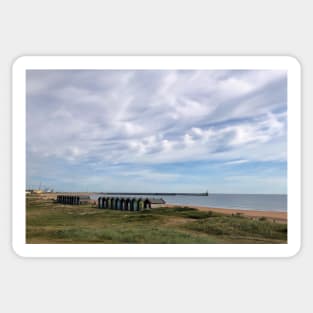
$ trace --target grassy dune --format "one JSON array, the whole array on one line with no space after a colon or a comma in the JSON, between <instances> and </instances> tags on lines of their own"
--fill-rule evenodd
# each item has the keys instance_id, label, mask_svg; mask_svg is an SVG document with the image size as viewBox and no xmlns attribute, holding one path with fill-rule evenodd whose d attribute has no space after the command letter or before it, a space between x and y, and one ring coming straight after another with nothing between
<instances>
[{"instance_id":1,"label":"grassy dune","mask_svg":"<svg viewBox=\"0 0 313 313\"><path fill-rule=\"evenodd\" d=\"M27 227L26 239L27 243L155 243L240 243L287 243L287 225L272 222L262 218L254 220L238 215L229 215L216 213L211 211L205 212L186 207L153 209L149 211L135 212L119 211L98 209L89 205L74 206L58 204L51 200L32 195L27 197L26 213Z\"/></svg>"}]
</instances>

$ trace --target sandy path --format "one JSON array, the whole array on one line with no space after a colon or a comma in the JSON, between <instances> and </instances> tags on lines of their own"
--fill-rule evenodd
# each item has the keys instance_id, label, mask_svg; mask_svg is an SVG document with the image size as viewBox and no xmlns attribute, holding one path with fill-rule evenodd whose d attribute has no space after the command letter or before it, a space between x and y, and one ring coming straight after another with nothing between
<instances>
[{"instance_id":1,"label":"sandy path","mask_svg":"<svg viewBox=\"0 0 313 313\"><path fill-rule=\"evenodd\" d=\"M186 207L188 207L196 209L202 211L209 211L226 214L234 214L238 213L248 217L255 218L265 217L268 219L283 223L287 223L287 212L281 212L265 211L247 210L235 209L215 208L211 208L202 206L198 206L186 205ZM178 205L167 204L164 206L169 207L182 207Z\"/></svg>"}]
</instances>

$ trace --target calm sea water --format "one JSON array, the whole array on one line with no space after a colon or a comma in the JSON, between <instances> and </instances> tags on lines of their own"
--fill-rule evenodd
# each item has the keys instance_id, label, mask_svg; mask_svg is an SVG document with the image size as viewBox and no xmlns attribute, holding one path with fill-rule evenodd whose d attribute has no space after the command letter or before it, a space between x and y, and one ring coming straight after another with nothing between
<instances>
[{"instance_id":1,"label":"calm sea water","mask_svg":"<svg viewBox=\"0 0 313 313\"><path fill-rule=\"evenodd\" d=\"M287 195L266 195L244 194L210 194L207 196L170 196L166 195L158 196L153 195L149 196L149 195L142 196L138 195L137 197L143 197L162 198L169 204L188 205L213 207L220 208L230 208L247 210L274 211L287 211ZM97 199L98 197L104 195L97 194L93 194L91 199ZM132 195L132 197L136 197L136 195ZM117 194L112 196L118 196ZM126 197L125 195L122 197Z\"/></svg>"}]
</instances>

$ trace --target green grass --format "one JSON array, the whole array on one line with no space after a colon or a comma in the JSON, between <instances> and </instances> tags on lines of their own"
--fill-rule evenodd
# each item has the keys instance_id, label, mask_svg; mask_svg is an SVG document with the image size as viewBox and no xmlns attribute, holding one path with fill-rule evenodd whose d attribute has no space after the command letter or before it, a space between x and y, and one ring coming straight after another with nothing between
<instances>
[{"instance_id":1,"label":"green grass","mask_svg":"<svg viewBox=\"0 0 313 313\"><path fill-rule=\"evenodd\" d=\"M210 211L205 212L186 207L152 209L148 211L136 212L119 211L98 209L89 205L74 206L58 204L50 200L41 199L40 196L28 196L26 210L27 230L26 237L27 243L149 243L153 244L180 243L200 244L211 243L287 243L287 225L272 222L265 219L253 220L242 216L221 214Z\"/></svg>"},{"instance_id":2,"label":"green grass","mask_svg":"<svg viewBox=\"0 0 313 313\"><path fill-rule=\"evenodd\" d=\"M237 239L254 238L254 240L266 240L271 241L275 240L282 241L286 241L287 237L287 225L264 221L265 220L252 220L247 218L234 216L221 216L217 217L214 217L196 222L192 222L185 225L187 229L193 230L198 232L207 234L227 237L231 239Z\"/></svg>"}]
</instances>

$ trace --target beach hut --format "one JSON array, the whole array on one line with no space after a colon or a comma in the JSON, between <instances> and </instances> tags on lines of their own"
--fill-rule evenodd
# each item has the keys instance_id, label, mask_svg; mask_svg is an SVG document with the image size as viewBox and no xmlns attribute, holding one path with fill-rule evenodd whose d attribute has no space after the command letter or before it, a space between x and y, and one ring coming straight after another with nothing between
<instances>
[{"instance_id":1,"label":"beach hut","mask_svg":"<svg viewBox=\"0 0 313 313\"><path fill-rule=\"evenodd\" d=\"M148 198L146 200L145 198L144 205L144 209L150 209L151 208L151 204Z\"/></svg>"},{"instance_id":2,"label":"beach hut","mask_svg":"<svg viewBox=\"0 0 313 313\"><path fill-rule=\"evenodd\" d=\"M119 198L119 210L123 210L122 203L122 198Z\"/></svg>"},{"instance_id":3,"label":"beach hut","mask_svg":"<svg viewBox=\"0 0 313 313\"><path fill-rule=\"evenodd\" d=\"M107 206L106 203L107 205L106 199L104 196L102 199L102 208L105 209L107 208Z\"/></svg>"},{"instance_id":4,"label":"beach hut","mask_svg":"<svg viewBox=\"0 0 313 313\"><path fill-rule=\"evenodd\" d=\"M115 203L115 199L114 198L110 198L110 203L111 207L109 208L114 209Z\"/></svg>"},{"instance_id":5,"label":"beach hut","mask_svg":"<svg viewBox=\"0 0 313 313\"><path fill-rule=\"evenodd\" d=\"M99 197L99 208L102 208L100 209L105 208L104 202L105 204L105 198L103 197Z\"/></svg>"},{"instance_id":6,"label":"beach hut","mask_svg":"<svg viewBox=\"0 0 313 313\"><path fill-rule=\"evenodd\" d=\"M113 209L116 210L117 210L117 198L114 198L113 201Z\"/></svg>"},{"instance_id":7,"label":"beach hut","mask_svg":"<svg viewBox=\"0 0 313 313\"><path fill-rule=\"evenodd\" d=\"M120 207L120 203L121 203L119 198L117 198L115 203L117 204L115 206L117 210L118 210L122 209Z\"/></svg>"},{"instance_id":8,"label":"beach hut","mask_svg":"<svg viewBox=\"0 0 313 313\"><path fill-rule=\"evenodd\" d=\"M86 195L79 195L81 196L73 195L58 195L57 198L57 202L59 203L73 205L87 204L90 203L90 197ZM99 205L99 197L98 200L98 207L102 206L101 205L101 201Z\"/></svg>"},{"instance_id":9,"label":"beach hut","mask_svg":"<svg viewBox=\"0 0 313 313\"><path fill-rule=\"evenodd\" d=\"M110 200L110 209L114 209L115 207L115 198L111 197Z\"/></svg>"},{"instance_id":10,"label":"beach hut","mask_svg":"<svg viewBox=\"0 0 313 313\"><path fill-rule=\"evenodd\" d=\"M144 208L144 200L140 198L139 200L138 198L138 206L137 210L140 211L142 211Z\"/></svg>"},{"instance_id":11,"label":"beach hut","mask_svg":"<svg viewBox=\"0 0 313 313\"><path fill-rule=\"evenodd\" d=\"M137 211L138 209L138 200L135 198L134 197L131 201L131 211Z\"/></svg>"},{"instance_id":12,"label":"beach hut","mask_svg":"<svg viewBox=\"0 0 313 313\"><path fill-rule=\"evenodd\" d=\"M111 199L109 198L106 199L107 204L107 208L110 209L111 209Z\"/></svg>"},{"instance_id":13,"label":"beach hut","mask_svg":"<svg viewBox=\"0 0 313 313\"><path fill-rule=\"evenodd\" d=\"M125 210L125 200L126 199L122 198L121 198L120 202L121 200L121 205L120 206L121 210Z\"/></svg>"},{"instance_id":14,"label":"beach hut","mask_svg":"<svg viewBox=\"0 0 313 313\"><path fill-rule=\"evenodd\" d=\"M131 201L131 199L127 198L125 201L125 210L130 211Z\"/></svg>"},{"instance_id":15,"label":"beach hut","mask_svg":"<svg viewBox=\"0 0 313 313\"><path fill-rule=\"evenodd\" d=\"M119 210L120 208L120 199L119 198L115 198L115 210Z\"/></svg>"},{"instance_id":16,"label":"beach hut","mask_svg":"<svg viewBox=\"0 0 313 313\"><path fill-rule=\"evenodd\" d=\"M147 209L163 207L166 202L162 199L149 198L144 201L144 208Z\"/></svg>"},{"instance_id":17,"label":"beach hut","mask_svg":"<svg viewBox=\"0 0 313 313\"><path fill-rule=\"evenodd\" d=\"M90 196L84 195L80 195L78 198L79 205L80 204L88 204L90 201Z\"/></svg>"},{"instance_id":18,"label":"beach hut","mask_svg":"<svg viewBox=\"0 0 313 313\"><path fill-rule=\"evenodd\" d=\"M124 210L124 199L122 198L120 198L120 210Z\"/></svg>"}]
</instances>

